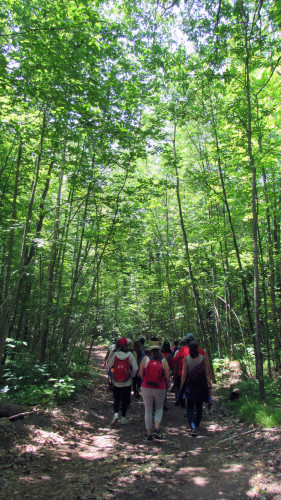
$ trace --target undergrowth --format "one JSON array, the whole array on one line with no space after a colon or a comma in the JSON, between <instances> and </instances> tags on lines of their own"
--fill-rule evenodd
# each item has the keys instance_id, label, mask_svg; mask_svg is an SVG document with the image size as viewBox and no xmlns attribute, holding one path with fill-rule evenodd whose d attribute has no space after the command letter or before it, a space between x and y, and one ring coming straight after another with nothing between
<instances>
[{"instance_id":1,"label":"undergrowth","mask_svg":"<svg viewBox=\"0 0 281 500\"><path fill-rule=\"evenodd\" d=\"M0 401L17 403L27 406L42 405L46 406L64 402L71 398L75 393L79 392L84 388L89 388L93 385L98 372L90 366L80 349L76 350L69 365L65 371L63 362L57 363L39 363L28 353L21 349L19 354L17 353L13 356L9 356L4 366L2 384L0 388Z\"/></svg>"},{"instance_id":2,"label":"undergrowth","mask_svg":"<svg viewBox=\"0 0 281 500\"><path fill-rule=\"evenodd\" d=\"M264 380L265 384L266 399L261 401L259 394L258 381L251 378L244 380L240 380L235 384L235 388L239 389L239 397L231 402L230 398L230 389L221 386L219 382L217 392L223 401L223 403L229 410L234 412L243 421L256 426L264 428L277 427L281 426L280 381L280 377L272 379L266 376ZM226 381L223 378L222 383Z\"/></svg>"}]
</instances>

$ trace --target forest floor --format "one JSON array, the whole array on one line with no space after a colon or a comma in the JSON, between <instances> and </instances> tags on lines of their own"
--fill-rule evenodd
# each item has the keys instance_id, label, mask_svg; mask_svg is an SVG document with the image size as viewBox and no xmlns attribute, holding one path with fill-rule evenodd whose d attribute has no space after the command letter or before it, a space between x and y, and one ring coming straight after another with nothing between
<instances>
[{"instance_id":1,"label":"forest floor","mask_svg":"<svg viewBox=\"0 0 281 500\"><path fill-rule=\"evenodd\" d=\"M100 379L93 390L86 390L72 401L58 407L15 421L6 429L0 426L0 498L10 500L19 499L99 499L154 500L168 498L172 500L195 499L221 500L226 499L268 499L281 500L281 461L280 430L263 431L246 425L230 413L223 401L214 395L215 402L210 412L205 409L199 435L194 439L188 432L187 419L182 408L174 405L174 395L170 392L168 396L169 409L164 412L162 424L163 440L150 442L145 441L144 410L142 399L132 399L128 415L129 423L112 429L110 425L113 416L112 393L107 390L107 380L103 364L105 350L95 346L92 355L92 361L100 370Z\"/></svg>"}]
</instances>

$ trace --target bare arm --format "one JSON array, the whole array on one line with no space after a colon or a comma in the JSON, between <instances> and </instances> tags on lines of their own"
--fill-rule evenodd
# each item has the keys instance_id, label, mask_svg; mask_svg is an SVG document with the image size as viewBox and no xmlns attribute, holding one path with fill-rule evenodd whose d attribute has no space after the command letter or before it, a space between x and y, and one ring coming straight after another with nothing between
<instances>
[{"instance_id":1,"label":"bare arm","mask_svg":"<svg viewBox=\"0 0 281 500\"><path fill-rule=\"evenodd\" d=\"M212 388L211 387L211 374L210 365L207 356L204 356L203 359L204 359L205 373L208 385L208 387Z\"/></svg>"},{"instance_id":2,"label":"bare arm","mask_svg":"<svg viewBox=\"0 0 281 500\"><path fill-rule=\"evenodd\" d=\"M145 365L146 364L147 356L144 356L141 362L139 369L139 374L141 378L143 378Z\"/></svg>"},{"instance_id":3,"label":"bare arm","mask_svg":"<svg viewBox=\"0 0 281 500\"><path fill-rule=\"evenodd\" d=\"M109 355L109 349L108 349L105 356L104 361L104 366L106 366L108 357Z\"/></svg>"},{"instance_id":4,"label":"bare arm","mask_svg":"<svg viewBox=\"0 0 281 500\"><path fill-rule=\"evenodd\" d=\"M164 358L162 361L162 363L164 371L165 378L168 386L170 385L170 368L168 363L166 359Z\"/></svg>"},{"instance_id":5,"label":"bare arm","mask_svg":"<svg viewBox=\"0 0 281 500\"><path fill-rule=\"evenodd\" d=\"M138 367L137 362L133 353L130 353L130 357L131 371L132 369L131 374L131 375L133 378L136 374L138 370Z\"/></svg>"}]
</instances>

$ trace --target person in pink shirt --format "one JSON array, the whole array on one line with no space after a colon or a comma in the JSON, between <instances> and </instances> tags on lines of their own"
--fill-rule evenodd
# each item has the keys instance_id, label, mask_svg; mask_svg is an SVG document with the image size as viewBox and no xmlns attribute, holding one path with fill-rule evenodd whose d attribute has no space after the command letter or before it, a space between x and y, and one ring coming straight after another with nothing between
<instances>
[{"instance_id":1,"label":"person in pink shirt","mask_svg":"<svg viewBox=\"0 0 281 500\"><path fill-rule=\"evenodd\" d=\"M149 354L144 357L139 368L139 374L142 378L141 391L145 408L145 424L147 432L146 439L151 442L154 436L157 439L162 439L162 435L160 431L160 426L163 415L163 409L166 393L166 388L170 386L170 368L166 359L162 356L160 351L161 347L159 341L155 340L151 340L147 350ZM155 405L154 430L152 433L153 409L154 404Z\"/></svg>"}]
</instances>

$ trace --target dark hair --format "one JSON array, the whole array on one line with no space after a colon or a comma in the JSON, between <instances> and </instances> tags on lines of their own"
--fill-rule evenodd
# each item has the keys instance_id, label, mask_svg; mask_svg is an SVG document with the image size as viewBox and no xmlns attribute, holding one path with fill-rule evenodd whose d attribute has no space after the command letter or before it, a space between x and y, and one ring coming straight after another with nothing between
<instances>
[{"instance_id":1,"label":"dark hair","mask_svg":"<svg viewBox=\"0 0 281 500\"><path fill-rule=\"evenodd\" d=\"M193 341L190 341L188 345L189 349L189 353L192 359L198 357L199 354L198 349L198 345L196 341L192 340Z\"/></svg>"},{"instance_id":2,"label":"dark hair","mask_svg":"<svg viewBox=\"0 0 281 500\"><path fill-rule=\"evenodd\" d=\"M141 354L142 349L142 345L140 341L136 340L134 343L133 348L139 356L140 353Z\"/></svg>"},{"instance_id":3,"label":"dark hair","mask_svg":"<svg viewBox=\"0 0 281 500\"><path fill-rule=\"evenodd\" d=\"M151 359L155 359L158 360L160 355L160 349L151 349L150 351L150 355Z\"/></svg>"},{"instance_id":4,"label":"dark hair","mask_svg":"<svg viewBox=\"0 0 281 500\"><path fill-rule=\"evenodd\" d=\"M128 345L119 345L119 342L117 345L117 348L119 351L128 352Z\"/></svg>"},{"instance_id":5,"label":"dark hair","mask_svg":"<svg viewBox=\"0 0 281 500\"><path fill-rule=\"evenodd\" d=\"M165 343L164 341L162 348L162 352L167 353L171 353L170 342L166 341Z\"/></svg>"},{"instance_id":6,"label":"dark hair","mask_svg":"<svg viewBox=\"0 0 281 500\"><path fill-rule=\"evenodd\" d=\"M153 341L158 341L159 340L157 336L152 336L150 340Z\"/></svg>"},{"instance_id":7,"label":"dark hair","mask_svg":"<svg viewBox=\"0 0 281 500\"><path fill-rule=\"evenodd\" d=\"M139 337L139 341L143 346L145 342L145 340L142 336L140 339Z\"/></svg>"},{"instance_id":8,"label":"dark hair","mask_svg":"<svg viewBox=\"0 0 281 500\"><path fill-rule=\"evenodd\" d=\"M178 346L179 342L178 339L174 339L174 346Z\"/></svg>"}]
</instances>

